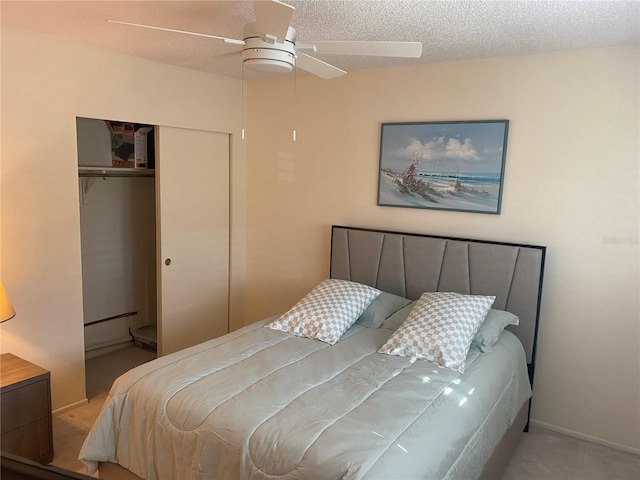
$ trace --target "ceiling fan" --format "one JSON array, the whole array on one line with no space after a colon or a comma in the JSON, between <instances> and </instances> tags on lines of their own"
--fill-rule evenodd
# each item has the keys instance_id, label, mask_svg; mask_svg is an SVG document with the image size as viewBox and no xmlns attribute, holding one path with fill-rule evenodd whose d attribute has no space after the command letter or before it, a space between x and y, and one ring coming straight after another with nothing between
<instances>
[{"instance_id":1,"label":"ceiling fan","mask_svg":"<svg viewBox=\"0 0 640 480\"><path fill-rule=\"evenodd\" d=\"M242 50L233 54L241 54L244 66L260 72L275 73L289 73L296 67L325 79L331 79L345 74L345 71L310 55L304 52L321 54L358 55L419 58L422 53L422 44L418 42L370 41L313 41L302 43L296 41L296 30L289 25L295 8L277 0L255 0L253 4L255 17L255 21L244 25L242 40L200 33L155 26L112 20L107 21L111 23L211 38L230 44L242 46Z\"/></svg>"}]
</instances>

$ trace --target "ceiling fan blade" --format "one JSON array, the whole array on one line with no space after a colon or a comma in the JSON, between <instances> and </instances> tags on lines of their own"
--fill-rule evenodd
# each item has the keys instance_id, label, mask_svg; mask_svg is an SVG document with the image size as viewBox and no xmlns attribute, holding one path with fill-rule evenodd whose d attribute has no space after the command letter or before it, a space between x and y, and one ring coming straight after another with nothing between
<instances>
[{"instance_id":1,"label":"ceiling fan blade","mask_svg":"<svg viewBox=\"0 0 640 480\"><path fill-rule=\"evenodd\" d=\"M217 59L220 59L228 57L241 56L242 52L241 48L240 50L232 51L220 54L213 55L213 56L209 58Z\"/></svg>"},{"instance_id":2,"label":"ceiling fan blade","mask_svg":"<svg viewBox=\"0 0 640 480\"><path fill-rule=\"evenodd\" d=\"M325 79L330 79L338 77L347 73L347 72L327 63L303 53L298 52L296 58L296 66L308 72Z\"/></svg>"},{"instance_id":3,"label":"ceiling fan blade","mask_svg":"<svg viewBox=\"0 0 640 480\"><path fill-rule=\"evenodd\" d=\"M107 22L117 24L149 29L177 33L185 34L195 36L217 39L222 40L226 43L239 45L243 45L246 43L242 40L234 39L218 36L194 32L180 30L162 27L140 24L119 21L113 20L107 20Z\"/></svg>"},{"instance_id":4,"label":"ceiling fan blade","mask_svg":"<svg viewBox=\"0 0 640 480\"><path fill-rule=\"evenodd\" d=\"M295 8L291 6L276 0L255 0L253 4L254 6L255 22L257 30L261 33L270 35L276 38L278 42L283 43L285 39L291 20Z\"/></svg>"},{"instance_id":5,"label":"ceiling fan blade","mask_svg":"<svg viewBox=\"0 0 640 480\"><path fill-rule=\"evenodd\" d=\"M314 42L308 41L307 43L315 45L317 54L359 55L418 58L422 55L422 42L416 42L358 41L320 41Z\"/></svg>"}]
</instances>

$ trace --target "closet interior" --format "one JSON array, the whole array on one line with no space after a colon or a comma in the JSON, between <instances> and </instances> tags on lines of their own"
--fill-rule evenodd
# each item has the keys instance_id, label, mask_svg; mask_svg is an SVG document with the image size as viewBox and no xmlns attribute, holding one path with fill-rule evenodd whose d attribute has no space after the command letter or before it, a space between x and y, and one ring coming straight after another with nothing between
<instances>
[{"instance_id":1,"label":"closet interior","mask_svg":"<svg viewBox=\"0 0 640 480\"><path fill-rule=\"evenodd\" d=\"M76 118L77 133L82 265L83 309L85 344L85 355L87 359L135 344L155 351L157 344L156 204L154 126L97 119Z\"/></svg>"}]
</instances>

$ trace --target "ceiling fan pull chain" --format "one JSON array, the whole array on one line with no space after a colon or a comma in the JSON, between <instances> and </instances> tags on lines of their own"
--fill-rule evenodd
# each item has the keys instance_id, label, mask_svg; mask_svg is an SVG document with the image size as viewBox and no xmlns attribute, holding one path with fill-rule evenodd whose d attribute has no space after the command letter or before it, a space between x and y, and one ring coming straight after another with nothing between
<instances>
[{"instance_id":1,"label":"ceiling fan pull chain","mask_svg":"<svg viewBox=\"0 0 640 480\"><path fill-rule=\"evenodd\" d=\"M296 97L297 75L297 70L298 69L294 68L293 89L293 129L292 133L293 137L293 141L295 144L296 140Z\"/></svg>"},{"instance_id":2,"label":"ceiling fan pull chain","mask_svg":"<svg viewBox=\"0 0 640 480\"><path fill-rule=\"evenodd\" d=\"M245 104L244 99L245 95L244 92L245 88L244 77L244 62L241 62L241 139L244 140L245 138Z\"/></svg>"}]
</instances>

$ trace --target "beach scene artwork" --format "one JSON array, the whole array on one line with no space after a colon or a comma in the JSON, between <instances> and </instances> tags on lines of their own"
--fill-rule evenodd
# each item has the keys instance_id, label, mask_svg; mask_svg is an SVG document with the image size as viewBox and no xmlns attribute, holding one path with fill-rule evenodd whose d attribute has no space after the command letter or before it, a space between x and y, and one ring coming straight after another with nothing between
<instances>
[{"instance_id":1,"label":"beach scene artwork","mask_svg":"<svg viewBox=\"0 0 640 480\"><path fill-rule=\"evenodd\" d=\"M378 196L378 205L496 214L500 214L508 125L508 120L492 120L490 121L398 123L383 123L381 131L380 164Z\"/></svg>"}]
</instances>

